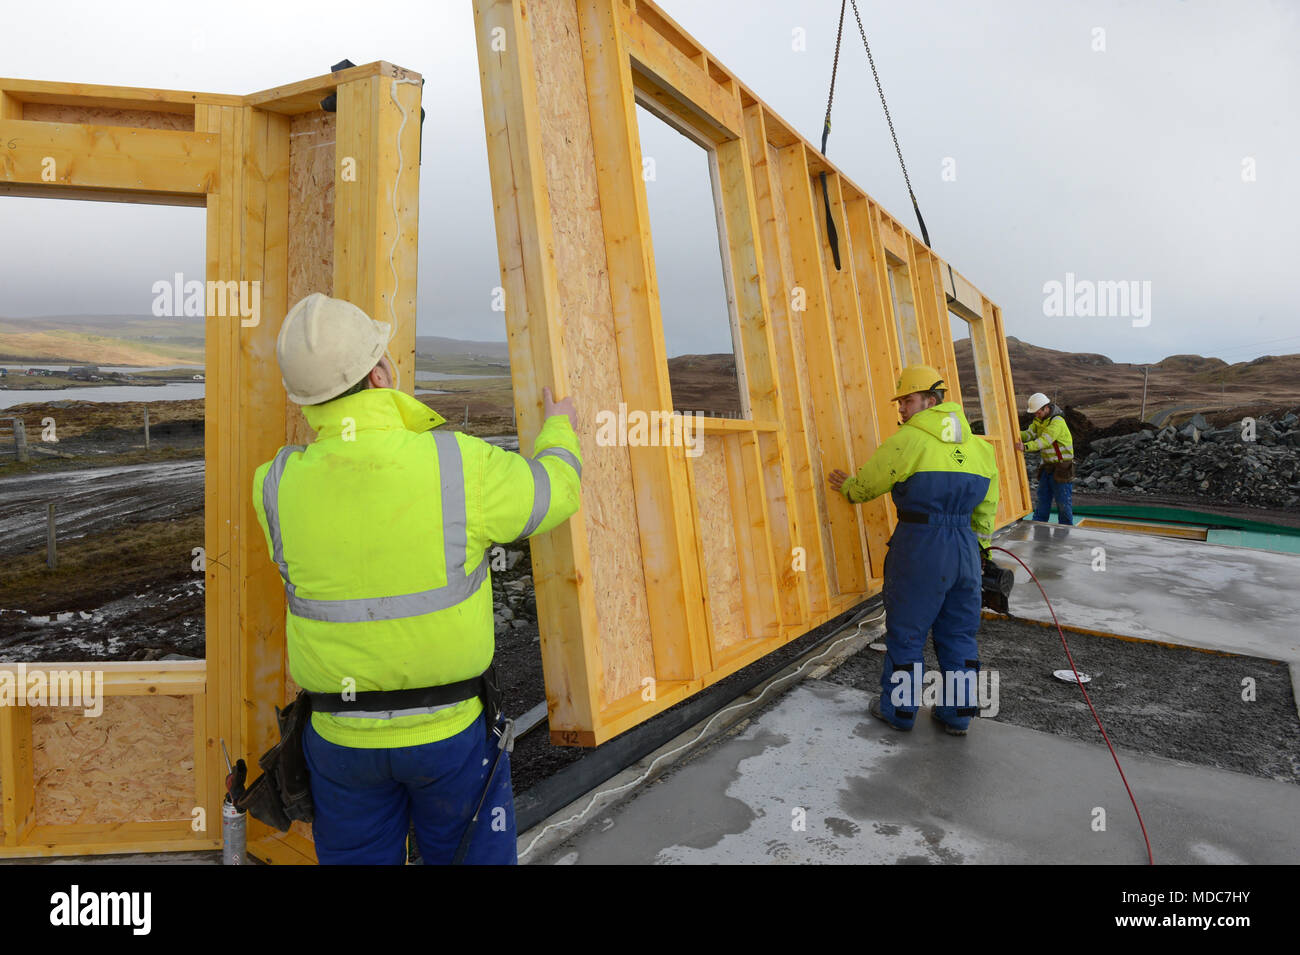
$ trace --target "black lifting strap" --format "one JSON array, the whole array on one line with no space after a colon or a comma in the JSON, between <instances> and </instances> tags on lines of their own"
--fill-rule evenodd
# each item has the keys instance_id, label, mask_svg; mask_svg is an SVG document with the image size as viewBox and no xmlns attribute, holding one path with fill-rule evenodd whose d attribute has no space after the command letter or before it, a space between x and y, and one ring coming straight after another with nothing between
<instances>
[{"instance_id":1,"label":"black lifting strap","mask_svg":"<svg viewBox=\"0 0 1300 955\"><path fill-rule=\"evenodd\" d=\"M821 142L821 154L826 155L827 142L831 127L831 113L841 42L846 0L842 0L828 99ZM822 171L819 176L824 200L827 234L831 248L835 267L837 271L841 270L841 263L837 232L834 221L829 200L826 172Z\"/></svg>"},{"instance_id":2,"label":"black lifting strap","mask_svg":"<svg viewBox=\"0 0 1300 955\"><path fill-rule=\"evenodd\" d=\"M929 235L912 188L878 74L857 6L856 0L842 0L830 89L822 138L821 152L825 157L827 140L830 130L830 119L846 1L851 4L873 76L882 104L893 142L925 244L931 246ZM841 267L837 233L832 218L825 172L820 174L826 213L828 234L837 271Z\"/></svg>"}]
</instances>

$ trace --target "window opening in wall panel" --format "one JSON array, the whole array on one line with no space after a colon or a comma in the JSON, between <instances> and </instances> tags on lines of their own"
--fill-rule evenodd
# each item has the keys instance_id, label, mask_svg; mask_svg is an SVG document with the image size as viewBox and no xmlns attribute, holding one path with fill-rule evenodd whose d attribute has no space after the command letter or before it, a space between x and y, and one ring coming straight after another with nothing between
<instances>
[{"instance_id":1,"label":"window opening in wall panel","mask_svg":"<svg viewBox=\"0 0 1300 955\"><path fill-rule=\"evenodd\" d=\"M959 396L950 391L948 398L960 401L975 433L986 434L988 425L985 408L995 408L996 404L987 391L989 374L988 356L981 325L951 310L948 312L951 337L955 354L961 392Z\"/></svg>"},{"instance_id":2,"label":"window opening in wall panel","mask_svg":"<svg viewBox=\"0 0 1300 955\"><path fill-rule=\"evenodd\" d=\"M18 461L16 431L23 431L27 461L0 497L10 510L0 548L0 609L25 608L0 626L6 637L3 659L36 663L89 657L106 660L153 659L167 652L195 659L205 658L204 393L207 322L241 322L241 307L254 305L250 287L210 290L206 283L205 211L201 208L119 201L107 190L108 201L0 196L0 420L0 474ZM58 457L80 459L73 469L43 473ZM45 616L59 627L35 625ZM28 466L40 472L21 478Z\"/></svg>"},{"instance_id":3,"label":"window opening in wall panel","mask_svg":"<svg viewBox=\"0 0 1300 955\"><path fill-rule=\"evenodd\" d=\"M900 359L904 367L923 363L923 354L918 323L907 264L889 257L887 263L896 333L898 337Z\"/></svg>"},{"instance_id":4,"label":"window opening in wall panel","mask_svg":"<svg viewBox=\"0 0 1300 955\"><path fill-rule=\"evenodd\" d=\"M654 260L673 408L680 412L701 411L716 417L749 418L739 385L734 295L724 241L716 158L712 147L668 120L660 110L650 111L638 96L637 118Z\"/></svg>"}]
</instances>

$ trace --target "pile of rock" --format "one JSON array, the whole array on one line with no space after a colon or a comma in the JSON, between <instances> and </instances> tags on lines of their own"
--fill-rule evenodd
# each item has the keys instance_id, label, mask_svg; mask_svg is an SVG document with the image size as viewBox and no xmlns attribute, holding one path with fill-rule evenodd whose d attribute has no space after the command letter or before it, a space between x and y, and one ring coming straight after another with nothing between
<instances>
[{"instance_id":1,"label":"pile of rock","mask_svg":"<svg viewBox=\"0 0 1300 955\"><path fill-rule=\"evenodd\" d=\"M1300 418L1293 412L1275 421L1267 417L1246 420L1227 427L1214 428L1199 414L1180 428L1145 429L1132 434L1094 439L1087 455L1077 465L1075 490L1115 493L1182 495L1229 503L1279 508L1300 505ZM1030 478L1036 477L1037 463L1031 458Z\"/></svg>"},{"instance_id":2,"label":"pile of rock","mask_svg":"<svg viewBox=\"0 0 1300 955\"><path fill-rule=\"evenodd\" d=\"M525 559L525 550L504 550L505 570L499 569L502 558L496 551L499 544L488 550L486 558L493 567L492 577L495 629L495 634L499 638L511 631L536 626L537 610L530 561Z\"/></svg>"}]
</instances>

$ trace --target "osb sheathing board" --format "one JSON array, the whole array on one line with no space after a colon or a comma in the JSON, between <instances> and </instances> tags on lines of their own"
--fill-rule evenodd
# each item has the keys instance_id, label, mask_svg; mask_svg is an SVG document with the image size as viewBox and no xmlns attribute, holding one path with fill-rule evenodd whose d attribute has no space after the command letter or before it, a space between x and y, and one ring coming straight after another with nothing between
<instances>
[{"instance_id":1,"label":"osb sheathing board","mask_svg":"<svg viewBox=\"0 0 1300 955\"><path fill-rule=\"evenodd\" d=\"M292 116L289 137L290 186L288 196L288 302L290 306L313 292L332 294L334 261L334 203L336 114L318 111ZM296 405L287 405L285 444L309 443L315 435Z\"/></svg>"},{"instance_id":2,"label":"osb sheathing board","mask_svg":"<svg viewBox=\"0 0 1300 955\"><path fill-rule=\"evenodd\" d=\"M576 393L586 420L593 421L598 404L593 398L609 396L614 408L623 401L602 229L588 102L581 79L584 69L575 10L570 4L546 4L535 11L532 38L539 66L548 72L535 78L542 110L549 118L541 130L547 189L554 202L573 212L556 226L555 261L560 297L567 314L589 316L587 321L568 323L564 348L573 381L583 383ZM583 486L591 552L599 556L590 567L593 589L602 595L597 607L605 702L616 700L641 689L641 680L655 674L646 604L646 581L637 539L625 531L627 516L636 510L628 449L619 447L595 449L590 432L583 435Z\"/></svg>"},{"instance_id":3,"label":"osb sheathing board","mask_svg":"<svg viewBox=\"0 0 1300 955\"><path fill-rule=\"evenodd\" d=\"M474 0L480 76L516 407L524 452L542 424L540 393L545 384L576 399L584 463L582 509L567 524L534 540L533 559L552 740L567 745L597 745L862 602L877 590L895 514L888 500L854 508L826 488L831 469L855 470L898 425L891 387L906 358L929 361L956 383L948 308L989 327L975 358L989 377L991 438L1002 462L1014 465L1011 427L1013 394L997 307L856 186L655 5L641 0ZM708 422L702 455L681 448L595 440L600 415L664 412L672 406L635 107L639 103L714 153L716 202L746 419ZM1002 477L1000 518L1014 520L1028 509L1027 484L1013 473ZM818 174L825 173L844 266L834 268Z\"/></svg>"},{"instance_id":4,"label":"osb sheathing board","mask_svg":"<svg viewBox=\"0 0 1300 955\"><path fill-rule=\"evenodd\" d=\"M729 438L719 435L705 435L702 441L702 453L692 461L694 485L700 517L699 524L707 588L710 598L708 605L715 649L727 649L745 638L743 592L740 578L735 529L735 516L732 511L724 443Z\"/></svg>"},{"instance_id":5,"label":"osb sheathing board","mask_svg":"<svg viewBox=\"0 0 1300 955\"><path fill-rule=\"evenodd\" d=\"M24 103L22 118L27 121L62 123L76 123L106 126L183 130L194 131L194 116L192 110L186 113L162 112L94 107L81 107L42 103Z\"/></svg>"},{"instance_id":6,"label":"osb sheathing board","mask_svg":"<svg viewBox=\"0 0 1300 955\"><path fill-rule=\"evenodd\" d=\"M132 821L191 820L196 805L192 699L188 697L148 697L124 696L104 698L102 714L88 718L81 709L35 708L32 720L36 824L78 824Z\"/></svg>"}]
</instances>

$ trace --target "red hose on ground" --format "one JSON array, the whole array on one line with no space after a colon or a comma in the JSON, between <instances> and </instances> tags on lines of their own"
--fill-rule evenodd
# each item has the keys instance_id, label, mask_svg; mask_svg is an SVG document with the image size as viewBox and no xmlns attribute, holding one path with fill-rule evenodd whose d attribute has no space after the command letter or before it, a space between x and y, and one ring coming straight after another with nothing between
<instances>
[{"instance_id":1,"label":"red hose on ground","mask_svg":"<svg viewBox=\"0 0 1300 955\"><path fill-rule=\"evenodd\" d=\"M1033 580L1042 594L1055 623L1076 681L1106 743L1127 791L1138 819L1147 849L1149 865L1154 865L1153 854L1141 814L1118 758L1099 717L1089 697L1072 658L1061 627L1044 589L1030 568L1015 554L1005 548L994 546L990 550L996 550L1006 554L1016 560L1026 571Z\"/></svg>"}]
</instances>

